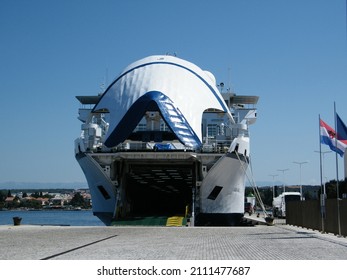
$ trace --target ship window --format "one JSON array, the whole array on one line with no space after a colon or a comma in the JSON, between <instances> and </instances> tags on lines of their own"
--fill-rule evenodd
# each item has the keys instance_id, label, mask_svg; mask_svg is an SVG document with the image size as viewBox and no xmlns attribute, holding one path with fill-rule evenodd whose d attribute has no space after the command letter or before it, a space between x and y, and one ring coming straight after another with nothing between
<instances>
[{"instance_id":1,"label":"ship window","mask_svg":"<svg viewBox=\"0 0 347 280\"><path fill-rule=\"evenodd\" d=\"M105 189L102 185L101 185L97 186L97 187L105 199L107 200L111 198L107 191Z\"/></svg>"},{"instance_id":2,"label":"ship window","mask_svg":"<svg viewBox=\"0 0 347 280\"><path fill-rule=\"evenodd\" d=\"M207 136L210 137L215 137L218 133L218 128L216 124L208 124L207 127Z\"/></svg>"},{"instance_id":3,"label":"ship window","mask_svg":"<svg viewBox=\"0 0 347 280\"><path fill-rule=\"evenodd\" d=\"M140 123L139 123L135 129L134 131L136 132L137 131L146 131L146 124Z\"/></svg>"},{"instance_id":4,"label":"ship window","mask_svg":"<svg viewBox=\"0 0 347 280\"><path fill-rule=\"evenodd\" d=\"M215 200L221 191L223 187L219 186L215 186L213 190L211 192L207 198L207 199L214 200Z\"/></svg>"},{"instance_id":5,"label":"ship window","mask_svg":"<svg viewBox=\"0 0 347 280\"><path fill-rule=\"evenodd\" d=\"M165 131L172 132L170 128L165 122L162 118L160 121L160 129L161 131Z\"/></svg>"}]
</instances>

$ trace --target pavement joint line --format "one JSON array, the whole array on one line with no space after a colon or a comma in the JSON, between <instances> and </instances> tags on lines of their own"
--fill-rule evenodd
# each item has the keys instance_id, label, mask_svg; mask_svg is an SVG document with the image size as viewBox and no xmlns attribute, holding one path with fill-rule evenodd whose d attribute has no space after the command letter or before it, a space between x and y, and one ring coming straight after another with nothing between
<instances>
[{"instance_id":1,"label":"pavement joint line","mask_svg":"<svg viewBox=\"0 0 347 280\"><path fill-rule=\"evenodd\" d=\"M85 244L81 246L76 247L69 250L52 255L41 259L39 260L47 260L52 259L59 256L75 251L92 245L105 241L109 239L111 239L116 237L119 235L113 235L99 240L97 240L93 242Z\"/></svg>"}]
</instances>

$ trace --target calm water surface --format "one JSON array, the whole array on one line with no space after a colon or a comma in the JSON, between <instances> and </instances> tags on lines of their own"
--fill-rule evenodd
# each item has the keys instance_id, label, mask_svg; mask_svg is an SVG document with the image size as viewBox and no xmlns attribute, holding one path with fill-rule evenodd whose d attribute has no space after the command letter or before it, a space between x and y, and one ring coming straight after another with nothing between
<instances>
[{"instance_id":1,"label":"calm water surface","mask_svg":"<svg viewBox=\"0 0 347 280\"><path fill-rule=\"evenodd\" d=\"M105 226L98 218L94 216L91 210L73 211L52 210L34 211L28 211L16 210L14 211L0 211L0 225L13 225L13 217L22 217L21 224L26 225L58 225L81 226Z\"/></svg>"}]
</instances>

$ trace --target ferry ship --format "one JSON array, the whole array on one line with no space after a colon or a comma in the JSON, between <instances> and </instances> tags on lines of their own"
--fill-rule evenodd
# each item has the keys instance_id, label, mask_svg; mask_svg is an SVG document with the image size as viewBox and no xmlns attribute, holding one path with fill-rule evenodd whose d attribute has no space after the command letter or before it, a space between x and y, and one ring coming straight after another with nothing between
<instances>
[{"instance_id":1,"label":"ferry ship","mask_svg":"<svg viewBox=\"0 0 347 280\"><path fill-rule=\"evenodd\" d=\"M127 66L102 94L91 96L75 96L81 104L78 119L82 122L80 135L75 141L75 156L86 177L92 198L93 213L106 225L128 224L145 219L154 221L160 217L168 221L173 217L180 217L191 226L231 226L240 224L244 213L244 193L250 150L248 127L256 121L258 96L241 96L224 89L223 83L217 85L214 75L200 68L194 64L175 56L165 55L153 55L137 61Z\"/></svg>"}]
</instances>

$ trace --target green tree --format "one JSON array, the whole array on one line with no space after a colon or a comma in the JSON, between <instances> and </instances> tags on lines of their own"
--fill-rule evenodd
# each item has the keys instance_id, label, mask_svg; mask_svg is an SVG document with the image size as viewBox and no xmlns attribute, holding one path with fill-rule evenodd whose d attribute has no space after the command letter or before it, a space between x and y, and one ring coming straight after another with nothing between
<instances>
[{"instance_id":1,"label":"green tree","mask_svg":"<svg viewBox=\"0 0 347 280\"><path fill-rule=\"evenodd\" d=\"M20 203L18 198L16 197L12 200L14 201L5 202L4 205L6 208L10 209L14 209L18 207Z\"/></svg>"},{"instance_id":2,"label":"green tree","mask_svg":"<svg viewBox=\"0 0 347 280\"><path fill-rule=\"evenodd\" d=\"M264 205L268 206L272 206L273 194L272 188L266 187L262 188L259 188L260 195L262 200L264 204Z\"/></svg>"},{"instance_id":3,"label":"green tree","mask_svg":"<svg viewBox=\"0 0 347 280\"><path fill-rule=\"evenodd\" d=\"M73 197L70 202L71 205L75 207L85 207L86 205L85 206L85 201L82 195L80 194L82 193L77 192Z\"/></svg>"},{"instance_id":4,"label":"green tree","mask_svg":"<svg viewBox=\"0 0 347 280\"><path fill-rule=\"evenodd\" d=\"M327 198L336 198L337 196L337 191L336 193L337 187L337 181L335 180L331 180L325 184L325 186ZM345 180L343 181L339 181L339 197L342 198L342 194L345 193L347 193L347 181ZM319 193L320 195L320 190Z\"/></svg>"},{"instance_id":5,"label":"green tree","mask_svg":"<svg viewBox=\"0 0 347 280\"><path fill-rule=\"evenodd\" d=\"M3 208L4 208L5 200L7 196L5 191L0 191L0 209Z\"/></svg>"},{"instance_id":6,"label":"green tree","mask_svg":"<svg viewBox=\"0 0 347 280\"><path fill-rule=\"evenodd\" d=\"M303 193L303 198L304 196L305 200L312 200L312 196L310 192L307 191Z\"/></svg>"},{"instance_id":7,"label":"green tree","mask_svg":"<svg viewBox=\"0 0 347 280\"><path fill-rule=\"evenodd\" d=\"M38 209L42 208L42 205L40 201L34 200L22 200L19 205L19 207L31 208Z\"/></svg>"},{"instance_id":8,"label":"green tree","mask_svg":"<svg viewBox=\"0 0 347 280\"><path fill-rule=\"evenodd\" d=\"M36 192L31 194L31 197L37 198L40 197L40 193L36 191Z\"/></svg>"},{"instance_id":9,"label":"green tree","mask_svg":"<svg viewBox=\"0 0 347 280\"><path fill-rule=\"evenodd\" d=\"M6 197L6 192L4 191L0 191L0 202L4 202L7 196Z\"/></svg>"}]
</instances>

